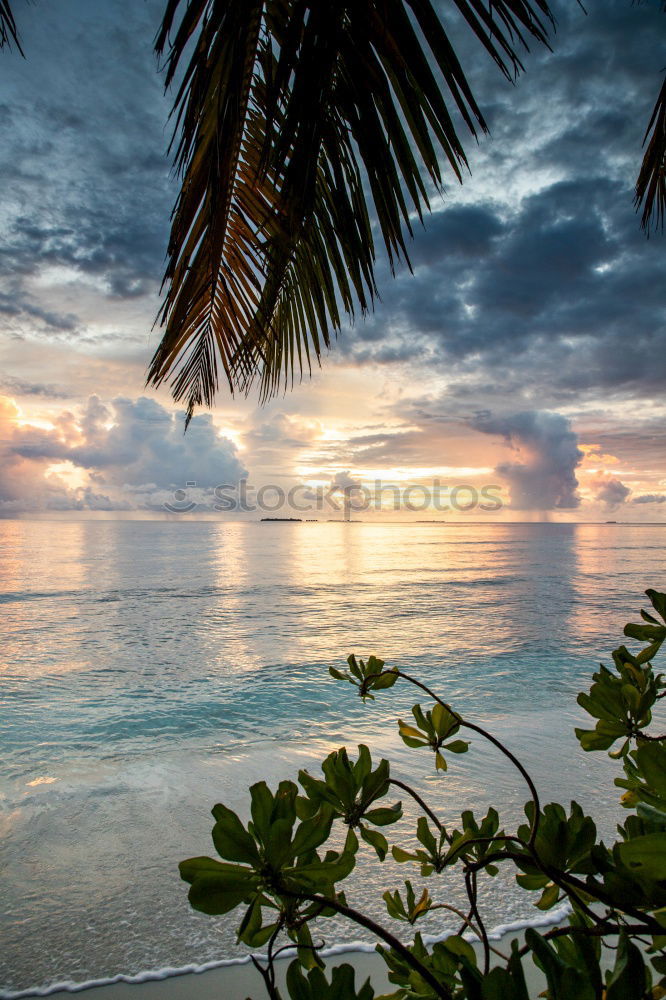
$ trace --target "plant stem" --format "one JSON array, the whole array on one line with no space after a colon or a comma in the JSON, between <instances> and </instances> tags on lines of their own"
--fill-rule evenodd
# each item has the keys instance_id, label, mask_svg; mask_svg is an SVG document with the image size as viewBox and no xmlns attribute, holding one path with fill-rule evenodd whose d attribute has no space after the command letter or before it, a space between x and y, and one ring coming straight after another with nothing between
<instances>
[{"instance_id":1,"label":"plant stem","mask_svg":"<svg viewBox=\"0 0 666 1000\"><path fill-rule=\"evenodd\" d=\"M515 755L499 740L482 727L467 721L452 709L450 705L441 699L426 685L400 670L384 671L378 675L372 675L371 679L390 673L402 678L421 689L431 698L438 703L457 719L460 726L471 730L479 734L496 747L502 754L508 758L520 773L528 786L535 810L530 833L529 843L532 845L536 839L540 820L540 802L537 790L533 780L525 768ZM363 686L360 690L363 694Z\"/></svg>"},{"instance_id":2,"label":"plant stem","mask_svg":"<svg viewBox=\"0 0 666 1000\"><path fill-rule=\"evenodd\" d=\"M440 983L430 970L420 962L410 950L396 937L366 915L340 902L336 899L323 896L316 893L295 893L281 888L281 895L290 896L315 902L326 908L330 908L367 929L382 939L395 951L429 984L437 996L447 1000L453 1000L451 991L444 984Z\"/></svg>"},{"instance_id":3,"label":"plant stem","mask_svg":"<svg viewBox=\"0 0 666 1000\"><path fill-rule=\"evenodd\" d=\"M407 784L397 779L392 778L388 781L393 785L402 789L410 795L430 818L439 830L443 834L450 846L452 839L441 822L436 815L419 794Z\"/></svg>"},{"instance_id":4,"label":"plant stem","mask_svg":"<svg viewBox=\"0 0 666 1000\"><path fill-rule=\"evenodd\" d=\"M484 975L488 975L490 964L490 948L486 929L478 910L477 897L476 872L467 871L465 874L465 883L470 904L470 910L479 928L484 954Z\"/></svg>"},{"instance_id":5,"label":"plant stem","mask_svg":"<svg viewBox=\"0 0 666 1000\"><path fill-rule=\"evenodd\" d=\"M481 940L482 935L480 931L472 921L472 911L469 915L465 915L464 912L450 904L439 903L433 905L428 908L427 913L431 913L439 909L443 909L451 912L458 916L462 921L462 926L457 935L458 937L466 927L470 930ZM489 944L490 950L505 961L508 961L508 956Z\"/></svg>"},{"instance_id":6,"label":"plant stem","mask_svg":"<svg viewBox=\"0 0 666 1000\"><path fill-rule=\"evenodd\" d=\"M594 937L617 936L621 933L620 929L616 926L603 926L589 927L571 925L563 927L558 927L542 935L544 939L551 939L572 934L576 934ZM632 934L653 933L650 929L643 925L626 925L621 930ZM524 945L517 953L519 957L523 957L530 953L531 949L528 945Z\"/></svg>"}]
</instances>

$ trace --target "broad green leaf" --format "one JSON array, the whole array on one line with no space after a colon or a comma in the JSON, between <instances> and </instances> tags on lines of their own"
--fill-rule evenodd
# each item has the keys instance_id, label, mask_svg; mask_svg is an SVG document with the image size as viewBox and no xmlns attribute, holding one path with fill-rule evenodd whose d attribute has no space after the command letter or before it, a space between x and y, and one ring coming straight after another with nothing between
<instances>
[{"instance_id":1,"label":"broad green leaf","mask_svg":"<svg viewBox=\"0 0 666 1000\"><path fill-rule=\"evenodd\" d=\"M427 739L424 733L414 727L404 723L402 720L398 720L399 731L404 740L407 737L413 740L417 741L418 745L427 745Z\"/></svg>"},{"instance_id":2,"label":"broad green leaf","mask_svg":"<svg viewBox=\"0 0 666 1000\"><path fill-rule=\"evenodd\" d=\"M397 803L394 807L383 807L370 810L364 813L364 819L375 825L382 826L391 824L399 820L402 815L402 810L401 803Z\"/></svg>"},{"instance_id":3,"label":"broad green leaf","mask_svg":"<svg viewBox=\"0 0 666 1000\"><path fill-rule=\"evenodd\" d=\"M307 923L303 923L297 930L296 936L298 948L297 949L298 957L301 964L305 969L313 969L323 964L313 946L312 936Z\"/></svg>"},{"instance_id":4,"label":"broad green leaf","mask_svg":"<svg viewBox=\"0 0 666 1000\"><path fill-rule=\"evenodd\" d=\"M442 736L445 734L447 727L447 719L450 715L443 706L437 701L432 708L432 719L433 725L438 736Z\"/></svg>"},{"instance_id":5,"label":"broad green leaf","mask_svg":"<svg viewBox=\"0 0 666 1000\"><path fill-rule=\"evenodd\" d=\"M385 837L379 831L370 829L363 824L359 824L359 831L362 839L372 846L375 850L380 861L384 861L388 848L388 843Z\"/></svg>"},{"instance_id":6,"label":"broad green leaf","mask_svg":"<svg viewBox=\"0 0 666 1000\"><path fill-rule=\"evenodd\" d=\"M389 914L393 919L407 920L407 915L404 905L398 890L393 893L387 890L383 895L384 900Z\"/></svg>"},{"instance_id":7,"label":"broad green leaf","mask_svg":"<svg viewBox=\"0 0 666 1000\"><path fill-rule=\"evenodd\" d=\"M647 589L645 593L648 597L653 607L661 617L662 619L666 620L666 593L657 592L653 589Z\"/></svg>"},{"instance_id":8,"label":"broad green leaf","mask_svg":"<svg viewBox=\"0 0 666 1000\"><path fill-rule=\"evenodd\" d=\"M638 664L644 664L652 661L658 652L664 640L661 637L659 640L653 643L640 652L637 657ZM666 627L663 631L666 637Z\"/></svg>"},{"instance_id":9,"label":"broad green leaf","mask_svg":"<svg viewBox=\"0 0 666 1000\"><path fill-rule=\"evenodd\" d=\"M371 755L368 747L361 743L358 747L359 754L356 762L353 768L354 777L357 783L361 783L370 775L372 768L372 764Z\"/></svg>"},{"instance_id":10,"label":"broad green leaf","mask_svg":"<svg viewBox=\"0 0 666 1000\"><path fill-rule=\"evenodd\" d=\"M625 865L638 875L647 877L656 881L666 879L666 832L647 834L619 844L616 848L620 858Z\"/></svg>"},{"instance_id":11,"label":"broad green leaf","mask_svg":"<svg viewBox=\"0 0 666 1000\"><path fill-rule=\"evenodd\" d=\"M425 816L420 816L417 821L417 839L426 849L433 857L437 851L437 841L431 831L427 820Z\"/></svg>"},{"instance_id":12,"label":"broad green leaf","mask_svg":"<svg viewBox=\"0 0 666 1000\"><path fill-rule=\"evenodd\" d=\"M645 996L647 985L646 971L642 956L638 947L629 940L626 934L622 933L619 940L614 967L606 983L605 1000L642 1000Z\"/></svg>"},{"instance_id":13,"label":"broad green leaf","mask_svg":"<svg viewBox=\"0 0 666 1000\"><path fill-rule=\"evenodd\" d=\"M540 874L517 873L516 880L521 887L529 891L543 889L549 881L548 876Z\"/></svg>"},{"instance_id":14,"label":"broad green leaf","mask_svg":"<svg viewBox=\"0 0 666 1000\"><path fill-rule=\"evenodd\" d=\"M182 879L190 884L198 878L209 877L215 877L222 881L226 879L230 886L244 882L253 876L253 871L241 865L218 861L208 857L193 857L179 863L179 871Z\"/></svg>"},{"instance_id":15,"label":"broad green leaf","mask_svg":"<svg viewBox=\"0 0 666 1000\"><path fill-rule=\"evenodd\" d=\"M280 869L283 865L291 863L295 855L293 850L291 837L293 820L285 819L273 820L264 841L264 853L267 861L276 869Z\"/></svg>"},{"instance_id":16,"label":"broad green leaf","mask_svg":"<svg viewBox=\"0 0 666 1000\"><path fill-rule=\"evenodd\" d=\"M666 747L661 743L654 742L641 744L635 752L636 763L647 784L660 794L666 796Z\"/></svg>"},{"instance_id":17,"label":"broad green leaf","mask_svg":"<svg viewBox=\"0 0 666 1000\"><path fill-rule=\"evenodd\" d=\"M576 728L575 733L582 747L585 751L606 750L615 742L618 737L617 735L609 735L600 733L596 731L588 731Z\"/></svg>"},{"instance_id":18,"label":"broad green leaf","mask_svg":"<svg viewBox=\"0 0 666 1000\"><path fill-rule=\"evenodd\" d=\"M506 969L499 967L492 968L488 974L483 979L481 985L481 1000L530 1000L526 988L524 978L519 979L515 964L513 973ZM522 975L522 966L519 971Z\"/></svg>"},{"instance_id":19,"label":"broad green leaf","mask_svg":"<svg viewBox=\"0 0 666 1000\"><path fill-rule=\"evenodd\" d=\"M257 889L257 880L252 870L235 865L221 865L213 867L201 863L213 859L195 858L180 864L181 877L186 881L192 882L188 897L193 908L210 915L220 915L228 912L247 899Z\"/></svg>"},{"instance_id":20,"label":"broad green leaf","mask_svg":"<svg viewBox=\"0 0 666 1000\"><path fill-rule=\"evenodd\" d=\"M242 862L254 865L259 862L259 855L255 841L243 826L238 816L231 810L222 804L217 804L212 811L213 815L217 821L212 832L213 843L220 857L231 861Z\"/></svg>"},{"instance_id":21,"label":"broad green leaf","mask_svg":"<svg viewBox=\"0 0 666 1000\"><path fill-rule=\"evenodd\" d=\"M255 897L248 908L238 929L237 934L237 942L242 941L251 947L259 947L265 943L270 938L276 925L274 923L265 928L262 927L262 911L260 897Z\"/></svg>"},{"instance_id":22,"label":"broad green leaf","mask_svg":"<svg viewBox=\"0 0 666 1000\"><path fill-rule=\"evenodd\" d=\"M442 943L447 951L454 955L461 957L465 957L471 965L476 966L477 963L476 954L471 944L462 937L454 935L447 938Z\"/></svg>"},{"instance_id":23,"label":"broad green leaf","mask_svg":"<svg viewBox=\"0 0 666 1000\"><path fill-rule=\"evenodd\" d=\"M396 682L398 678L397 672L389 671L378 677L372 684L373 690L383 690L392 687Z\"/></svg>"},{"instance_id":24,"label":"broad green leaf","mask_svg":"<svg viewBox=\"0 0 666 1000\"><path fill-rule=\"evenodd\" d=\"M253 822L257 833L262 839L269 830L272 816L273 806L273 796L264 780L255 784L250 787L251 803L251 813Z\"/></svg>"},{"instance_id":25,"label":"broad green leaf","mask_svg":"<svg viewBox=\"0 0 666 1000\"><path fill-rule=\"evenodd\" d=\"M355 856L350 853L344 852L334 860L315 862L292 869L289 876L308 888L315 888L333 884L346 878L355 867Z\"/></svg>"},{"instance_id":26,"label":"broad green leaf","mask_svg":"<svg viewBox=\"0 0 666 1000\"><path fill-rule=\"evenodd\" d=\"M393 857L396 862L403 863L409 861L416 861L420 860L418 854L412 852L408 852L396 845L393 845L391 851Z\"/></svg>"},{"instance_id":27,"label":"broad green leaf","mask_svg":"<svg viewBox=\"0 0 666 1000\"><path fill-rule=\"evenodd\" d=\"M292 856L298 857L318 848L328 837L330 833L334 814L330 807L325 806L312 818L301 823L295 833L292 845Z\"/></svg>"},{"instance_id":28,"label":"broad green leaf","mask_svg":"<svg viewBox=\"0 0 666 1000\"><path fill-rule=\"evenodd\" d=\"M536 904L537 908L543 910L547 910L553 907L558 901L560 891L558 886L553 884L545 888L540 899Z\"/></svg>"}]
</instances>

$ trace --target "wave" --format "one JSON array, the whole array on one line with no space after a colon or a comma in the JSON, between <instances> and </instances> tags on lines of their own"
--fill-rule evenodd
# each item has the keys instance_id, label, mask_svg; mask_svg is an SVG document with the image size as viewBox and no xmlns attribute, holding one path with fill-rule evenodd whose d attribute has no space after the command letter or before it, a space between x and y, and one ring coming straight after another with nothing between
<instances>
[{"instance_id":1,"label":"wave","mask_svg":"<svg viewBox=\"0 0 666 1000\"><path fill-rule=\"evenodd\" d=\"M93 988L123 983L134 985L154 981L160 981L185 975L199 974L230 967L249 964L253 957L249 955L237 958L216 960L201 964L191 964L180 967L165 967L141 972L134 975L118 974L112 977L95 979L81 982L67 980L53 983L43 988L34 988L16 991L0 991L0 1000L23 1000L30 997L46 997L58 992L77 993ZM488 934L490 940L497 941L508 933L555 925L572 913L570 905L566 903L549 912L529 919L496 925ZM324 958L357 953L375 953L374 943L359 941L351 941L324 949L320 952ZM440 942L453 935L453 931L445 931L435 935L422 934L424 942L429 945ZM296 947L281 952L279 960L293 957L296 951ZM478 941L478 937L469 932L462 936L470 942ZM255 953L254 958L265 961L267 956L262 953Z\"/></svg>"}]
</instances>

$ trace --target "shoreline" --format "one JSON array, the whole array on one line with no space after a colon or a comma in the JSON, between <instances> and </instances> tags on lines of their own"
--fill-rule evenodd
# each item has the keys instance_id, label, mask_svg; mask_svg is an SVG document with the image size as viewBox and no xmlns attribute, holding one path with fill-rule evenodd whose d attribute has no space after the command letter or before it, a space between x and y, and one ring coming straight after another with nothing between
<instances>
[{"instance_id":1,"label":"shoreline","mask_svg":"<svg viewBox=\"0 0 666 1000\"><path fill-rule=\"evenodd\" d=\"M49 997L55 1000L66 1000L76 994L85 994L87 1000L191 1000L192 991L196 989L198 1000L260 1000L267 995L261 976L248 957L236 959L223 959L198 966L190 965L179 968L163 968L132 975L119 974L113 977L80 982L62 981L43 988L19 990L0 990L0 1000L27 1000L39 997ZM385 992L396 988L388 981L388 967L371 944L351 943L334 945L321 952L328 968L348 963L355 969L357 989L369 976L376 991ZM549 913L537 915L532 919L499 926L489 932L489 939L493 945L508 954L512 940L518 939L522 944L526 928L547 928L556 926L566 920L570 911L566 904ZM544 989L545 980L532 961L525 961L525 972L529 990ZM277 986L283 987L287 970L295 955L295 950L276 960ZM449 934L430 935L423 933L424 942L429 945L445 939ZM481 943L470 933L464 935L480 956ZM491 954L491 964L497 964L497 955Z\"/></svg>"}]
</instances>

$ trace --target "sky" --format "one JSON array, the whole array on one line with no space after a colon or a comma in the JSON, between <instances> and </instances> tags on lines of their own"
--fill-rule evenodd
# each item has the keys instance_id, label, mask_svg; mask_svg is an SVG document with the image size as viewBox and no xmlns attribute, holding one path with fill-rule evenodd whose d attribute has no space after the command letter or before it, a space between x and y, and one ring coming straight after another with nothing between
<instances>
[{"instance_id":1,"label":"sky","mask_svg":"<svg viewBox=\"0 0 666 1000\"><path fill-rule=\"evenodd\" d=\"M638 8L626 0L588 0L586 15L573 0L555 0L558 27L551 52L536 49L525 56L526 72L514 86L507 83L457 23L450 26L492 137L465 141L472 174L461 187L451 176L410 248L414 274L403 268L394 279L379 261L380 300L373 315L343 330L320 370L262 408L255 397L233 399L222 385L214 411L200 411L184 435L184 416L165 390L145 389L146 368L160 336L155 328L171 209L178 189L168 159L170 94L165 95L151 48L163 5L157 0L14 0L25 57L4 50L0 60L0 516L341 517L345 487L355 516L370 518L591 521L664 521L666 517L666 283L666 245L660 232L646 240L631 202L643 136L661 82L665 18L656 2Z\"/></svg>"}]
</instances>

